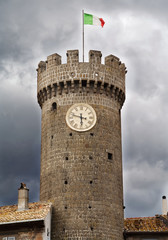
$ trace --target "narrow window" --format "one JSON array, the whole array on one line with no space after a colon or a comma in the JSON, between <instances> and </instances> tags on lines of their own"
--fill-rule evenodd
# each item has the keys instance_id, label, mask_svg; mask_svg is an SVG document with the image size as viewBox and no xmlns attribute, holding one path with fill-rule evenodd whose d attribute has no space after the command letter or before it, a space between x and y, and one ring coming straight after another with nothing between
<instances>
[{"instance_id":1,"label":"narrow window","mask_svg":"<svg viewBox=\"0 0 168 240\"><path fill-rule=\"evenodd\" d=\"M57 105L56 102L53 102L52 105L52 110L56 110L57 109Z\"/></svg>"}]
</instances>

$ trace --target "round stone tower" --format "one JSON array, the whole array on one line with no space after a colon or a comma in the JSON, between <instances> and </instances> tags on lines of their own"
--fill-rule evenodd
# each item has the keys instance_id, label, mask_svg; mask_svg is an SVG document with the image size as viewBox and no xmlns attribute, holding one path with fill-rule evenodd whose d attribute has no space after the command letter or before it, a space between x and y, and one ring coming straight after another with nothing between
<instances>
[{"instance_id":1,"label":"round stone tower","mask_svg":"<svg viewBox=\"0 0 168 240\"><path fill-rule=\"evenodd\" d=\"M53 202L52 225L51 240L63 239L108 240L123 240L123 194L122 171L121 127L121 118L120 111L125 99L125 77L126 69L124 64L117 57L110 55L105 58L105 64L101 64L102 52L90 50L89 55L89 62L79 62L79 55L78 50L71 50L67 52L67 64L61 64L61 56L54 54L48 57L46 62L41 61L38 66L38 85L37 89L38 95L38 102L42 110L41 149L41 169L40 192L40 200L43 201L49 200Z\"/></svg>"}]
</instances>

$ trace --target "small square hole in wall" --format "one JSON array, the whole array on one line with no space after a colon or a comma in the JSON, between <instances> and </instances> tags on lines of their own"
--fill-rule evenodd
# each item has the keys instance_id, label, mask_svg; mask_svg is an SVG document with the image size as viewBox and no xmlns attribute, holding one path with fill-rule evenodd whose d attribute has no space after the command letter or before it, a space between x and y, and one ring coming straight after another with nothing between
<instances>
[{"instance_id":1,"label":"small square hole in wall","mask_svg":"<svg viewBox=\"0 0 168 240\"><path fill-rule=\"evenodd\" d=\"M108 152L108 160L113 160L113 154Z\"/></svg>"}]
</instances>

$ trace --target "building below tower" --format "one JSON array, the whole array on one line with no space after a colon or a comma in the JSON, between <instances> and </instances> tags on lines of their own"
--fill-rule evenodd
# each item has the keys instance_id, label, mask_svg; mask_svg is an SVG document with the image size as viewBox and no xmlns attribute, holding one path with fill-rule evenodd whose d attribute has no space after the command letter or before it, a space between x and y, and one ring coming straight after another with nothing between
<instances>
[{"instance_id":1,"label":"building below tower","mask_svg":"<svg viewBox=\"0 0 168 240\"><path fill-rule=\"evenodd\" d=\"M48 202L44 202L28 203L28 194L23 193L27 191L27 189L19 188L18 205L4 206L0 207L0 240L51 240L51 229L52 207L52 203ZM122 232L123 236L123 240L168 240L168 217L165 213L161 215L156 215L153 217L148 217L128 218L124 220L124 229ZM19 207L25 205L26 207L21 209ZM100 238L97 240L105 240L105 238ZM20 196L26 196L22 198L22 202ZM81 240L85 239L85 237L81 237Z\"/></svg>"}]
</instances>

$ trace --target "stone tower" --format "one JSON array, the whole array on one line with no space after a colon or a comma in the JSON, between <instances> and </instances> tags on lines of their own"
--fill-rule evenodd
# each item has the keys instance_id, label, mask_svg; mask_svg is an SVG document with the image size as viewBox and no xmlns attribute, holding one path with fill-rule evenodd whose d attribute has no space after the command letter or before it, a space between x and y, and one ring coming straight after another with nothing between
<instances>
[{"instance_id":1,"label":"stone tower","mask_svg":"<svg viewBox=\"0 0 168 240\"><path fill-rule=\"evenodd\" d=\"M121 118L120 111L125 99L125 77L126 69L124 64L117 57L110 55L105 58L105 64L101 64L102 52L91 50L89 53L89 62L79 62L79 55L78 50L71 50L67 52L67 64L61 64L61 56L54 54L47 57L47 61L41 61L38 66L38 90L38 102L42 110L41 149L41 169L40 192L40 200L43 201L49 200L53 202L52 233L52 240L62 239L109 240L123 240L123 194L122 171L121 128Z\"/></svg>"}]
</instances>

